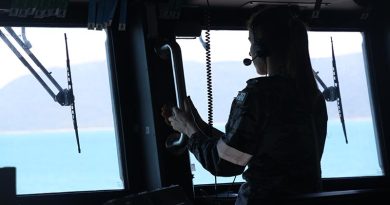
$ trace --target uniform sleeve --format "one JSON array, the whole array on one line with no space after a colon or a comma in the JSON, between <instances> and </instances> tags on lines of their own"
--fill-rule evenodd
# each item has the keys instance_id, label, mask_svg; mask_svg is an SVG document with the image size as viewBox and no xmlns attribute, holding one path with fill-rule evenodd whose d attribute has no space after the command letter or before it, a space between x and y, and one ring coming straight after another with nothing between
<instances>
[{"instance_id":1,"label":"uniform sleeve","mask_svg":"<svg viewBox=\"0 0 390 205\"><path fill-rule=\"evenodd\" d=\"M258 120L256 115L257 109L253 96L244 90L240 92L233 102L231 108L229 119L226 125L226 133L220 138L213 138L206 136L200 132L193 134L189 142L188 147L205 169L215 175L222 176L232 176L241 174L252 157L256 153L257 145Z\"/></svg>"},{"instance_id":2,"label":"uniform sleeve","mask_svg":"<svg viewBox=\"0 0 390 205\"><path fill-rule=\"evenodd\" d=\"M211 138L202 134L201 132L196 132L198 133L193 134L189 141L188 148L194 155L198 161L202 164L202 166L212 174L216 176L234 176L240 174L245 170L245 166L237 165L223 159L219 156L217 146L220 139L216 138Z\"/></svg>"}]
</instances>

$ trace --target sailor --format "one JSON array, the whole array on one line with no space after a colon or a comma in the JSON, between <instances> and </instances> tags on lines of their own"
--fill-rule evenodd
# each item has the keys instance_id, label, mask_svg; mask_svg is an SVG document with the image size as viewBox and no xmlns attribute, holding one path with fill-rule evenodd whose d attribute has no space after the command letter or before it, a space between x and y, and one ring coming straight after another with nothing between
<instances>
[{"instance_id":1,"label":"sailor","mask_svg":"<svg viewBox=\"0 0 390 205\"><path fill-rule=\"evenodd\" d=\"M235 205L273 204L292 195L321 191L321 168L320 163L324 147L327 129L327 116L325 100L318 88L313 73L308 48L308 40L306 27L301 20L294 16L289 7L269 7L253 14L248 22L249 40L251 44L250 51L251 59L260 77L249 79L245 88L239 92L232 103L229 118L226 124L224 133L214 128L209 133L207 123L203 121L189 97L184 102L184 109L172 108L172 115L168 119L173 128L189 137L189 142L187 146L204 168L214 175L219 176L233 176L242 174L245 182L241 185Z\"/></svg>"}]
</instances>

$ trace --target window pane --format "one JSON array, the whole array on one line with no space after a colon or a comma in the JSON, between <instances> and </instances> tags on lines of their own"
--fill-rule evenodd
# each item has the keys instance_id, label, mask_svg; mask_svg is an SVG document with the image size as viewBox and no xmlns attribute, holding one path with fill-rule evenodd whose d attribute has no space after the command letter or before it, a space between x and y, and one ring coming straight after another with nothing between
<instances>
[{"instance_id":1,"label":"window pane","mask_svg":"<svg viewBox=\"0 0 390 205\"><path fill-rule=\"evenodd\" d=\"M258 76L253 66L244 66L242 60L249 57L249 44L247 32L231 31L211 31L211 56L212 68L214 116L213 117L214 126L225 132L225 124L228 118L232 99L237 96L239 90L242 90L246 85L246 80ZM191 98L203 119L207 122L207 102L206 60L205 51L198 39L189 40L185 39L183 40L178 40L182 50L182 54L187 93ZM191 153L190 155L192 167L195 168L193 182L195 184L210 184L214 183L214 176L207 172ZM217 177L217 183L231 183L235 177ZM235 180L235 182L240 182L243 180L240 174Z\"/></svg>"},{"instance_id":2,"label":"window pane","mask_svg":"<svg viewBox=\"0 0 390 205\"><path fill-rule=\"evenodd\" d=\"M333 86L333 79L331 51L331 42L330 37L333 38L335 57L338 75L346 129L348 140L348 144L346 144L336 102L327 102L328 118L329 116L327 138L322 161L322 173L323 178L338 177L371 176L383 175L383 171L380 166L376 139L372 117L367 81L365 64L362 52L362 47L363 39L361 33L357 32L309 32L310 49L313 68L323 80L327 86Z\"/></svg>"},{"instance_id":3,"label":"window pane","mask_svg":"<svg viewBox=\"0 0 390 205\"><path fill-rule=\"evenodd\" d=\"M40 28L26 28L26 38L32 45L31 51L63 89L68 88L66 68L66 59L64 33L67 34L78 127L81 149L81 154L78 153L70 106L62 106L54 100L2 40L0 42L0 110L1 121L0 126L0 167L13 166L17 168L17 194L26 194L122 189L124 188L120 169L118 151L112 106L109 73L106 60L106 50L105 46L106 36L105 31L90 31L86 29ZM59 92L43 73L14 40L4 28L0 29L56 94ZM15 32L20 36L22 28L14 28Z\"/></svg>"},{"instance_id":4,"label":"window pane","mask_svg":"<svg viewBox=\"0 0 390 205\"><path fill-rule=\"evenodd\" d=\"M363 57L362 52L362 38L360 33L356 32L341 33L309 32L309 42L313 68L328 87L333 86L332 63L330 41L330 36L333 36L340 87L349 144L345 144L336 102L327 102L327 106L329 118L327 139L322 160L323 178L336 177L369 176L384 175L379 164L375 133L372 118ZM248 35L246 31L211 31L211 51L214 109L214 125L224 132L224 126L228 118L231 102L238 92L246 86L246 80L258 76L253 65L244 66L242 60L249 57L249 46ZM183 60L187 91L204 120L207 121L207 103L205 51L198 39L179 39L178 42L182 49ZM205 171L191 153L191 162L194 168L194 184L209 184L214 183L214 176ZM217 182L225 183L232 182L233 178L218 177ZM240 175L235 181L243 181Z\"/></svg>"}]
</instances>

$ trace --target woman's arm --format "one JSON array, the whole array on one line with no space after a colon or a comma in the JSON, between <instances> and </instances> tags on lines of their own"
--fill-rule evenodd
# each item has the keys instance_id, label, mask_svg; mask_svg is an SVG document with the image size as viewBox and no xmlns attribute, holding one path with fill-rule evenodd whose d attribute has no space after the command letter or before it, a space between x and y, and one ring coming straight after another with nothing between
<instances>
[{"instance_id":1,"label":"woman's arm","mask_svg":"<svg viewBox=\"0 0 390 205\"><path fill-rule=\"evenodd\" d=\"M192 134L187 147L193 153L196 158L202 165L202 166L212 174L216 176L233 176L241 174L245 170L245 165L238 165L228 161L220 157L220 154L218 149L218 145L222 139L222 138L213 137L213 138L206 136L199 132Z\"/></svg>"},{"instance_id":2,"label":"woman's arm","mask_svg":"<svg viewBox=\"0 0 390 205\"><path fill-rule=\"evenodd\" d=\"M167 118L174 129L188 136L189 138L188 148L202 165L207 170L214 175L223 176L234 176L242 173L245 169L245 165L239 165L228 161L220 157L220 145L225 134L212 126L212 138L209 134L209 125L203 121L189 98L188 97L184 103L184 110L176 108L172 108L172 116Z\"/></svg>"}]
</instances>

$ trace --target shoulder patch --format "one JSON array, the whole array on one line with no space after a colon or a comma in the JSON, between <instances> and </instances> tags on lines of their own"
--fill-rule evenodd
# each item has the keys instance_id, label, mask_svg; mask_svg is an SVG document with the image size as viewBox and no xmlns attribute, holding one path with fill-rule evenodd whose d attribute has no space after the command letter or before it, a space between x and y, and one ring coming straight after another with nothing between
<instances>
[{"instance_id":1,"label":"shoulder patch","mask_svg":"<svg viewBox=\"0 0 390 205\"><path fill-rule=\"evenodd\" d=\"M247 96L247 92L240 91L237 96L236 98L236 102L239 104L244 104L245 101Z\"/></svg>"}]
</instances>

